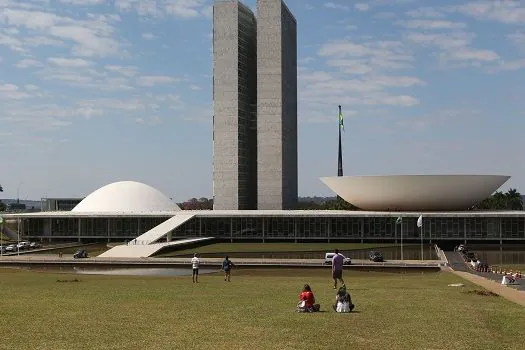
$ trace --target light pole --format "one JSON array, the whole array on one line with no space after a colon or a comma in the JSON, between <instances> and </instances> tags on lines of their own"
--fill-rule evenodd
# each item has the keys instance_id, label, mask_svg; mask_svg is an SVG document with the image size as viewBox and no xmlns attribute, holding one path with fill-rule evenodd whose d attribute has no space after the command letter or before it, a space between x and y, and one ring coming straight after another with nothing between
<instances>
[{"instance_id":1,"label":"light pole","mask_svg":"<svg viewBox=\"0 0 525 350\"><path fill-rule=\"evenodd\" d=\"M0 256L4 257L3 256L3 224L3 219L4 218L0 217Z\"/></svg>"},{"instance_id":2,"label":"light pole","mask_svg":"<svg viewBox=\"0 0 525 350\"><path fill-rule=\"evenodd\" d=\"M19 256L20 248L20 218L17 218L17 256Z\"/></svg>"},{"instance_id":3,"label":"light pole","mask_svg":"<svg viewBox=\"0 0 525 350\"><path fill-rule=\"evenodd\" d=\"M21 204L19 202L19 197L20 199L19 194L20 186L25 183L23 182L25 181L23 181L19 183L17 187L17 204Z\"/></svg>"}]
</instances>

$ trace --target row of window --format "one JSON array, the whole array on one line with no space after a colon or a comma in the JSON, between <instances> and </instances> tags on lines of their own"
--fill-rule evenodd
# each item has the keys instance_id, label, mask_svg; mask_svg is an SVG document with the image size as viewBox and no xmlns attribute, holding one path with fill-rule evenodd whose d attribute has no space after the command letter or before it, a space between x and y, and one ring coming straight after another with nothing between
<instances>
[{"instance_id":1,"label":"row of window","mask_svg":"<svg viewBox=\"0 0 525 350\"><path fill-rule=\"evenodd\" d=\"M252 237L300 237L378 238L398 238L402 235L406 238L420 238L421 232L426 239L454 238L459 239L467 238L492 239L525 239L525 218L426 218L422 228L417 227L416 218L404 218L402 224L396 224L393 218L335 218L301 217L294 218L282 217L274 217L256 218L193 218L173 231L176 236ZM23 235L36 236L95 236L132 237L145 232L161 223L168 218L90 218L80 219L76 218L46 219L35 218L22 220L21 230Z\"/></svg>"}]
</instances>

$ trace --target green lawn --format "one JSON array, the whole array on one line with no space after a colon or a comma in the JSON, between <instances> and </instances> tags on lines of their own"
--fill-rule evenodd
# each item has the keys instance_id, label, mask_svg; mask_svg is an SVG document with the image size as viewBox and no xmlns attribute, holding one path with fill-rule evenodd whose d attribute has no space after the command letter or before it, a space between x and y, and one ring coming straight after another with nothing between
<instances>
[{"instance_id":1,"label":"green lawn","mask_svg":"<svg viewBox=\"0 0 525 350\"><path fill-rule=\"evenodd\" d=\"M0 324L4 341L0 342L0 349L305 349L432 349L524 349L518 331L525 328L525 313L522 308L500 297L483 296L468 292L479 288L450 273L406 274L347 272L345 276L356 306L356 313L338 314L330 310L334 294L329 276L323 270L260 270L234 269L231 283L224 282L220 274L201 276L201 284L192 284L190 277L124 277L42 273L0 269L0 286L2 293ZM324 312L305 314L295 312L296 297L305 282L310 283ZM464 288L446 286L457 282L466 283ZM57 282L76 279L80 282Z\"/></svg>"},{"instance_id":2,"label":"green lawn","mask_svg":"<svg viewBox=\"0 0 525 350\"><path fill-rule=\"evenodd\" d=\"M160 257L183 255L191 254L195 252L202 253L232 253L236 252L249 253L264 253L287 252L332 251L336 248L342 251L356 250L365 249L365 250L384 247L392 247L396 244L360 243L218 243L204 246L197 248L188 249L157 255Z\"/></svg>"}]
</instances>

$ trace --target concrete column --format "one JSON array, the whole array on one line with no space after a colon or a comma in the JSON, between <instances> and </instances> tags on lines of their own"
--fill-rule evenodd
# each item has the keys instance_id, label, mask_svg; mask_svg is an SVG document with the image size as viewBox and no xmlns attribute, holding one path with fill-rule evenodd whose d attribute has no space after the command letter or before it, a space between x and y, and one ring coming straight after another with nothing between
<instances>
[{"instance_id":1,"label":"concrete column","mask_svg":"<svg viewBox=\"0 0 525 350\"><path fill-rule=\"evenodd\" d=\"M464 219L464 243L466 246L467 242L467 219L466 217L462 218Z\"/></svg>"},{"instance_id":2,"label":"concrete column","mask_svg":"<svg viewBox=\"0 0 525 350\"><path fill-rule=\"evenodd\" d=\"M364 232L364 217L362 217L360 221L361 221L361 243L365 242L364 241L364 239L363 238L365 233Z\"/></svg>"},{"instance_id":3,"label":"concrete column","mask_svg":"<svg viewBox=\"0 0 525 350\"><path fill-rule=\"evenodd\" d=\"M82 220L79 216L78 221L78 241L80 244L81 240L81 231L82 227L81 224Z\"/></svg>"},{"instance_id":4,"label":"concrete column","mask_svg":"<svg viewBox=\"0 0 525 350\"><path fill-rule=\"evenodd\" d=\"M328 240L328 243L330 243L331 231L331 219L327 217L325 223Z\"/></svg>"},{"instance_id":5,"label":"concrete column","mask_svg":"<svg viewBox=\"0 0 525 350\"><path fill-rule=\"evenodd\" d=\"M502 228L502 222L503 218L500 217L499 220L499 224L500 240L500 247L502 246L502 242L503 238L502 233L503 235Z\"/></svg>"},{"instance_id":6,"label":"concrete column","mask_svg":"<svg viewBox=\"0 0 525 350\"><path fill-rule=\"evenodd\" d=\"M109 243L110 241L110 220L111 219L107 218L107 237Z\"/></svg>"},{"instance_id":7,"label":"concrete column","mask_svg":"<svg viewBox=\"0 0 525 350\"><path fill-rule=\"evenodd\" d=\"M166 236L166 242L171 242L172 240L172 231L169 231Z\"/></svg>"},{"instance_id":8,"label":"concrete column","mask_svg":"<svg viewBox=\"0 0 525 350\"><path fill-rule=\"evenodd\" d=\"M265 217L262 217L262 229L263 243L265 243Z\"/></svg>"}]
</instances>

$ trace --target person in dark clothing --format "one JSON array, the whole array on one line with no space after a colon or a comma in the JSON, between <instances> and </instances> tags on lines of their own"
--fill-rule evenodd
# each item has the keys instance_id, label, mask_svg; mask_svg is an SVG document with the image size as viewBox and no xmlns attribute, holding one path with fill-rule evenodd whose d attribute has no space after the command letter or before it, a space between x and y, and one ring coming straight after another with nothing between
<instances>
[{"instance_id":1,"label":"person in dark clothing","mask_svg":"<svg viewBox=\"0 0 525 350\"><path fill-rule=\"evenodd\" d=\"M226 256L222 264L221 270L223 270L225 274L225 281L230 282L231 270L231 268L235 265L230 261L228 256Z\"/></svg>"}]
</instances>

